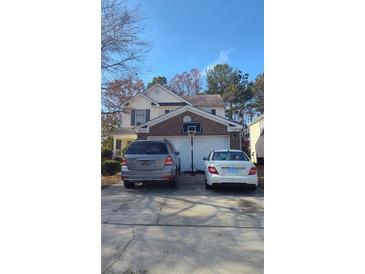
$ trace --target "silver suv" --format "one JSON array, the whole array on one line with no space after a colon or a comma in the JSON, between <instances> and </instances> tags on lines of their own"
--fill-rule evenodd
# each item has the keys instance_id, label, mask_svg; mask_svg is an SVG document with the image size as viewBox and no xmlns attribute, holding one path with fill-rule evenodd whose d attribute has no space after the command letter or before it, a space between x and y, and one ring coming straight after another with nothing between
<instances>
[{"instance_id":1,"label":"silver suv","mask_svg":"<svg viewBox=\"0 0 365 274\"><path fill-rule=\"evenodd\" d=\"M131 143L128 148L122 161L121 172L121 176L125 187L128 188L134 187L136 182L147 182L151 181L154 182L163 181L167 182L169 186L176 187L176 177L180 172L180 168L181 164L179 154L175 149L172 143L169 140L165 139L162 141L152 141L138 140Z\"/></svg>"}]
</instances>

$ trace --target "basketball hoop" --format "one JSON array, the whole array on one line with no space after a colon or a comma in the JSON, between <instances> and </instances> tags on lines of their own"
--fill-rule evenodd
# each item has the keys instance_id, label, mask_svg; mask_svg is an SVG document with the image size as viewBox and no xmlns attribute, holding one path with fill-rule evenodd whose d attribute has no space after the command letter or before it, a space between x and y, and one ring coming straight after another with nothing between
<instances>
[{"instance_id":1,"label":"basketball hoop","mask_svg":"<svg viewBox=\"0 0 365 274\"><path fill-rule=\"evenodd\" d=\"M193 146L194 148L193 143L194 137L196 133L195 127L192 127L195 128L192 130L191 131L189 127L188 130L188 134L190 138L191 142L191 175L194 175L193 160L194 159L193 154Z\"/></svg>"},{"instance_id":2,"label":"basketball hoop","mask_svg":"<svg viewBox=\"0 0 365 274\"><path fill-rule=\"evenodd\" d=\"M191 172L190 170L191 175L194 175L194 136L197 134L201 134L202 132L201 122L191 122L191 119L183 119L186 121L183 121L182 126L182 133L184 134L188 134L189 138L190 136L191 148Z\"/></svg>"},{"instance_id":3,"label":"basketball hoop","mask_svg":"<svg viewBox=\"0 0 365 274\"><path fill-rule=\"evenodd\" d=\"M188 134L191 138L195 136L196 132L195 130L193 131L188 131Z\"/></svg>"}]
</instances>

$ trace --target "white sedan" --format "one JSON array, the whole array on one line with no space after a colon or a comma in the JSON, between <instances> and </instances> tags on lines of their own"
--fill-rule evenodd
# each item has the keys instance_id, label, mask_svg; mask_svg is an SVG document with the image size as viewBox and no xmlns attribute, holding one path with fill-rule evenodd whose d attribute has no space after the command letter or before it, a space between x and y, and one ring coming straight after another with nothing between
<instances>
[{"instance_id":1,"label":"white sedan","mask_svg":"<svg viewBox=\"0 0 365 274\"><path fill-rule=\"evenodd\" d=\"M205 166L205 183L206 189L211 189L215 185L219 184L234 185L238 184L247 185L250 189L255 190L258 184L257 170L254 164L250 160L248 156L243 152L239 150L214 150L210 152L207 158L203 158Z\"/></svg>"}]
</instances>

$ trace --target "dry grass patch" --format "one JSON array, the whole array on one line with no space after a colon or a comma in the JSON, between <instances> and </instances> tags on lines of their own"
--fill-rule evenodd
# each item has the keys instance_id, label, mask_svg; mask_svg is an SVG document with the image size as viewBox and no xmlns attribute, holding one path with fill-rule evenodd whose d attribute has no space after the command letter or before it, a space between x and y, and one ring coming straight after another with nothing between
<instances>
[{"instance_id":1,"label":"dry grass patch","mask_svg":"<svg viewBox=\"0 0 365 274\"><path fill-rule=\"evenodd\" d=\"M118 183L121 181L121 177L119 173L111 176L101 176L101 187L105 187L113 184Z\"/></svg>"}]
</instances>

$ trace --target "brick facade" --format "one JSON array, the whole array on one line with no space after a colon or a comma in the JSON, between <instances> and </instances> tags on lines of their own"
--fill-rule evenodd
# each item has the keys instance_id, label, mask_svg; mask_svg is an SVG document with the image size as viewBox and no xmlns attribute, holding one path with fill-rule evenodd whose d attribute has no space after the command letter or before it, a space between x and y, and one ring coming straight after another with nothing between
<instances>
[{"instance_id":1,"label":"brick facade","mask_svg":"<svg viewBox=\"0 0 365 274\"><path fill-rule=\"evenodd\" d=\"M229 133L230 137L230 148L233 149L241 149L240 146L241 141L241 137L239 132L235 132L233 133L231 132Z\"/></svg>"},{"instance_id":2,"label":"brick facade","mask_svg":"<svg viewBox=\"0 0 365 274\"><path fill-rule=\"evenodd\" d=\"M137 135L137 139L142 140L147 140L147 136L149 136L149 134L147 133L138 133Z\"/></svg>"},{"instance_id":3,"label":"brick facade","mask_svg":"<svg viewBox=\"0 0 365 274\"><path fill-rule=\"evenodd\" d=\"M150 133L137 133L138 139L146 140L148 136L187 136L188 134L182 132L183 117L188 115L192 118L192 122L200 122L202 127L202 135L230 135L230 148L235 149L240 149L240 132L227 132L227 126L196 114L189 111L185 112L171 118L160 123L150 127Z\"/></svg>"}]
</instances>

